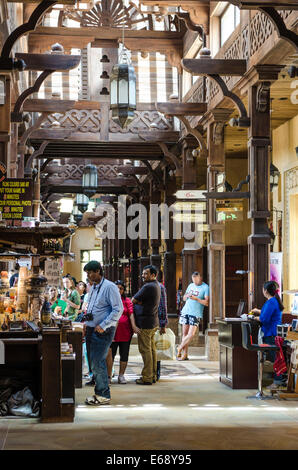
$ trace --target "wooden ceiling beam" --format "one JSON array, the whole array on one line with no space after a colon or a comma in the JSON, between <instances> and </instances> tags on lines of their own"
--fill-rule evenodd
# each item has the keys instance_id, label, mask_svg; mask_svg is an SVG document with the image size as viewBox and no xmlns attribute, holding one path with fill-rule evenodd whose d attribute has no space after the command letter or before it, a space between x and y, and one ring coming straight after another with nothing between
<instances>
[{"instance_id":1,"label":"wooden ceiling beam","mask_svg":"<svg viewBox=\"0 0 298 470\"><path fill-rule=\"evenodd\" d=\"M179 140L180 134L179 132L173 131L162 131L153 128L152 130L147 131L143 131L138 134L140 138L147 142L155 143L156 142L160 142L175 143Z\"/></svg>"},{"instance_id":2,"label":"wooden ceiling beam","mask_svg":"<svg viewBox=\"0 0 298 470\"><path fill-rule=\"evenodd\" d=\"M118 172L123 174L124 175L146 175L148 174L148 170L146 167L136 166L123 165L119 165L117 168Z\"/></svg>"},{"instance_id":3,"label":"wooden ceiling beam","mask_svg":"<svg viewBox=\"0 0 298 470\"><path fill-rule=\"evenodd\" d=\"M204 115L207 111L207 103L185 103L163 102L157 102L155 106L157 111L165 115L170 117L177 116L198 116Z\"/></svg>"},{"instance_id":4,"label":"wooden ceiling beam","mask_svg":"<svg viewBox=\"0 0 298 470\"><path fill-rule=\"evenodd\" d=\"M49 185L43 190L41 186L41 192L49 194L47 195L54 194L79 194L83 193L83 189L81 185L75 185L61 184L59 185ZM98 187L97 194L125 194L130 189L126 186L118 186L107 185Z\"/></svg>"},{"instance_id":5,"label":"wooden ceiling beam","mask_svg":"<svg viewBox=\"0 0 298 470\"><path fill-rule=\"evenodd\" d=\"M266 7L273 7L279 10L298 10L298 5L297 0L241 0L230 0L230 4L231 3L235 5L241 9L248 9L255 10L259 8Z\"/></svg>"},{"instance_id":6,"label":"wooden ceiling beam","mask_svg":"<svg viewBox=\"0 0 298 470\"><path fill-rule=\"evenodd\" d=\"M7 0L7 3L21 3L25 4L40 3L40 0ZM74 5L78 2L83 1L84 0L57 0L56 4L57 3L60 3L66 5Z\"/></svg>"},{"instance_id":7,"label":"wooden ceiling beam","mask_svg":"<svg viewBox=\"0 0 298 470\"><path fill-rule=\"evenodd\" d=\"M83 190L81 182L81 178L74 179L64 178L52 176L41 175L41 184L52 185L64 185L66 184L70 186L81 186L81 191ZM136 185L135 181L131 178L119 177L112 177L111 179L107 179L99 178L98 188L99 190L102 186L106 187L107 186L120 187L124 186L131 187L135 187Z\"/></svg>"},{"instance_id":8,"label":"wooden ceiling beam","mask_svg":"<svg viewBox=\"0 0 298 470\"><path fill-rule=\"evenodd\" d=\"M41 112L52 113L63 113L71 109L75 109L76 104L76 100L65 100L43 99L28 99L24 102L23 109L24 112L36 112L43 113Z\"/></svg>"},{"instance_id":9,"label":"wooden ceiling beam","mask_svg":"<svg viewBox=\"0 0 298 470\"><path fill-rule=\"evenodd\" d=\"M38 54L16 53L15 57L24 61L26 65L25 70L38 71L48 70L61 71L70 70L78 66L82 57L80 55L60 54Z\"/></svg>"},{"instance_id":10,"label":"wooden ceiling beam","mask_svg":"<svg viewBox=\"0 0 298 470\"><path fill-rule=\"evenodd\" d=\"M182 59L182 68L193 75L215 75L213 74L232 76L242 76L246 73L247 67L246 60L230 59L211 59L210 57L206 58L194 59Z\"/></svg>"}]
</instances>

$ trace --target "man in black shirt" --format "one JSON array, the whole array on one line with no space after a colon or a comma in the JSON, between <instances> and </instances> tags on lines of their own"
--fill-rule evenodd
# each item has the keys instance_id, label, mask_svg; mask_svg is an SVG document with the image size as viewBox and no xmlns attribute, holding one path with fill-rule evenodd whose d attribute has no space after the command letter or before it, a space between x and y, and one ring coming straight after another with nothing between
<instances>
[{"instance_id":1,"label":"man in black shirt","mask_svg":"<svg viewBox=\"0 0 298 470\"><path fill-rule=\"evenodd\" d=\"M144 284L140 290L135 294L132 300L134 304L134 311L136 326L140 329L140 333L138 335L138 345L139 351L142 356L144 365L141 378L136 380L136 383L142 385L150 385L156 382L157 378L157 361L156 350L154 340L154 336L159 324L158 309L160 301L161 291L158 282L156 278L157 274L157 270L153 265L144 266L142 277Z\"/></svg>"}]
</instances>

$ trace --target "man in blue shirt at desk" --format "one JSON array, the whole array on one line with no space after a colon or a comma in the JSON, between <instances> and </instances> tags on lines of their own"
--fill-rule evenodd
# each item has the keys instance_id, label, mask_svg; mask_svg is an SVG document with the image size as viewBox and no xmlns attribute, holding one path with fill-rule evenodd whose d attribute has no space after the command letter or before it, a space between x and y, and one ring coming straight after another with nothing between
<instances>
[{"instance_id":1,"label":"man in blue shirt at desk","mask_svg":"<svg viewBox=\"0 0 298 470\"><path fill-rule=\"evenodd\" d=\"M123 304L117 286L103 277L103 271L100 263L96 261L91 261L85 265L84 270L87 274L87 279L92 285L88 299L88 304L86 316L87 321L84 325L84 332L86 336L86 345L90 350L91 369L93 374L95 386L95 395L86 399L86 404L96 406L109 404L111 399L107 369L106 362L106 357L114 337L117 323L123 312Z\"/></svg>"}]
</instances>

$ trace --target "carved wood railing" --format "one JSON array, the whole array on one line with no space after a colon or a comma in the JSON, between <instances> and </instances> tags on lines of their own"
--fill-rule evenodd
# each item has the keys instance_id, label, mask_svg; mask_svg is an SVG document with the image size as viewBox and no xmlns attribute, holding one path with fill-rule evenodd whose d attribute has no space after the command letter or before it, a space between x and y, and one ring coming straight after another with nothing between
<instances>
[{"instance_id":1,"label":"carved wood railing","mask_svg":"<svg viewBox=\"0 0 298 470\"><path fill-rule=\"evenodd\" d=\"M256 12L256 14L251 18L250 23L242 26L238 26L219 51L214 58L223 59L245 59L254 62L255 56L270 38L274 32L274 27L269 18L260 12ZM217 99L220 92L218 85L213 80L207 79L204 92L204 81L201 76L184 97L183 101L191 102L195 102L206 93L206 101L210 103ZM223 78L229 89L233 88L240 78L228 76ZM289 28L288 20L292 13L291 9L279 12Z\"/></svg>"},{"instance_id":2,"label":"carved wood railing","mask_svg":"<svg viewBox=\"0 0 298 470\"><path fill-rule=\"evenodd\" d=\"M100 110L76 109L72 109L63 114L57 113L49 115L44 123L43 128L53 128L55 125L55 121L59 121L60 128L73 130L73 132L90 133L96 133L100 132L101 126L101 117ZM141 110L143 109L135 111L135 117L131 124L125 129L123 129L110 119L109 128L109 133L133 134L137 134L143 131L150 130L152 124L157 125L158 130L169 131L174 131L173 119L167 119L161 114L154 110Z\"/></svg>"}]
</instances>

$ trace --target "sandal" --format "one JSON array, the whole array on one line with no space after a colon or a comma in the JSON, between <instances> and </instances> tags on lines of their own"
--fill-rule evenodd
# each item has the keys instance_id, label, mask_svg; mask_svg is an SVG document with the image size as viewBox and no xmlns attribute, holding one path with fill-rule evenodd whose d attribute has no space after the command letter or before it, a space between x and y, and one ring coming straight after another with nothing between
<instances>
[{"instance_id":1,"label":"sandal","mask_svg":"<svg viewBox=\"0 0 298 470\"><path fill-rule=\"evenodd\" d=\"M186 355L185 355L180 359L183 361L189 360L188 356Z\"/></svg>"},{"instance_id":2,"label":"sandal","mask_svg":"<svg viewBox=\"0 0 298 470\"><path fill-rule=\"evenodd\" d=\"M96 396L98 395L94 395L91 397L87 397L85 401L85 404L95 406L106 405L110 403L110 399L104 397Z\"/></svg>"},{"instance_id":3,"label":"sandal","mask_svg":"<svg viewBox=\"0 0 298 470\"><path fill-rule=\"evenodd\" d=\"M182 349L179 349L178 345L177 348L177 353L176 357L179 358L183 357L182 356Z\"/></svg>"}]
</instances>

